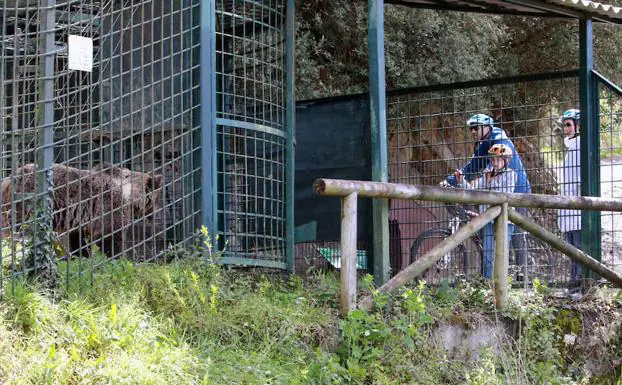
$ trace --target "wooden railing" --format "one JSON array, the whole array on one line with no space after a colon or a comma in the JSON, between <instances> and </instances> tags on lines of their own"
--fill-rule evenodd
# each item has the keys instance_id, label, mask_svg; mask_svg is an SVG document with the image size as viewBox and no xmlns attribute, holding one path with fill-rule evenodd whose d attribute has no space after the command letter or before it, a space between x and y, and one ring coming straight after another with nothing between
<instances>
[{"instance_id":1,"label":"wooden railing","mask_svg":"<svg viewBox=\"0 0 622 385\"><path fill-rule=\"evenodd\" d=\"M618 287L622 288L622 277L611 269L514 210L509 207L594 210L622 212L622 200L593 197L507 193L439 187L363 181L328 179L319 179L314 182L314 191L321 196L341 197L342 201L341 228L341 285L340 308L343 315L357 307L356 290L356 268L357 198L403 199L472 204L486 204L490 206L487 210L466 224L419 259L401 271L378 289L381 293L389 293L406 284L432 266L437 260L483 228L487 224L495 220L495 258L493 272L493 282L497 309L502 309L507 304L508 284L509 253L507 249L508 230L508 220L560 251L583 266L595 272ZM369 309L372 305L372 298L367 296L358 303L359 308Z\"/></svg>"}]
</instances>

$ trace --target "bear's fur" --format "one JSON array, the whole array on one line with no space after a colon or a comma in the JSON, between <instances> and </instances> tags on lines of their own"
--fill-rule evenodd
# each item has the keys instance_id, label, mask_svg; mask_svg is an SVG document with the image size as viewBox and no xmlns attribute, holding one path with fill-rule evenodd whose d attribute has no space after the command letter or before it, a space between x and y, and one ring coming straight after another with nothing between
<instances>
[{"instance_id":1,"label":"bear's fur","mask_svg":"<svg viewBox=\"0 0 622 385\"><path fill-rule=\"evenodd\" d=\"M161 201L162 177L155 177L121 168L107 169L101 166L96 170L84 170L60 164L54 164L51 171L53 186L52 192L53 230L60 234L67 234L69 239L69 252L81 251L84 245L81 240L86 239L98 245L108 257L117 257L124 247L124 228L136 220L141 220L158 208ZM21 194L35 192L35 164L26 164L15 171L12 176L0 182L2 230L6 233L9 229L9 225L14 218L13 228L18 227L32 215L33 202L32 197L15 198L13 212L11 207L12 193Z\"/></svg>"},{"instance_id":2,"label":"bear's fur","mask_svg":"<svg viewBox=\"0 0 622 385\"><path fill-rule=\"evenodd\" d=\"M164 236L166 215L164 206L163 175L158 175L151 177L151 173L145 173L131 170L106 163L101 163L93 169L104 172L112 176L128 195L133 190L132 196L136 199L145 199L134 204L143 212L148 213L140 219L135 219L129 226L125 227L125 242L131 249L132 255L125 255L139 261L146 261L154 259L159 251L164 251L165 240ZM143 189L149 194L140 194Z\"/></svg>"},{"instance_id":3,"label":"bear's fur","mask_svg":"<svg viewBox=\"0 0 622 385\"><path fill-rule=\"evenodd\" d=\"M93 168L93 172L106 174L111 177L114 183L121 188L124 197L133 202L134 207L137 211L135 217L140 218L146 215L149 216L156 211L163 207L163 189L164 181L162 175L153 175L137 171L133 171L127 168L117 166L107 163L101 163Z\"/></svg>"}]
</instances>

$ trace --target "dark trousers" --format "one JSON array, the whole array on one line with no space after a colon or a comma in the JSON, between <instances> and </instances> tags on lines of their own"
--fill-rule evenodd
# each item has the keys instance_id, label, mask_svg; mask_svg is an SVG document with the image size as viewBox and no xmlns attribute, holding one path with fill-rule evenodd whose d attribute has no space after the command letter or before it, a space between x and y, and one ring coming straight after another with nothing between
<instances>
[{"instance_id":1,"label":"dark trousers","mask_svg":"<svg viewBox=\"0 0 622 385\"><path fill-rule=\"evenodd\" d=\"M515 264L518 266L522 266L526 263L528 254L527 246L526 237L525 231L520 228L516 226L512 235L511 242L511 247L514 251L515 259ZM521 214L527 216L528 212L527 208L517 208L516 211Z\"/></svg>"},{"instance_id":2,"label":"dark trousers","mask_svg":"<svg viewBox=\"0 0 622 385\"><path fill-rule=\"evenodd\" d=\"M526 237L525 232L521 229L515 226L512 236L511 243L511 247L514 251L515 258L515 262L517 266L523 266L527 259L527 248Z\"/></svg>"},{"instance_id":3,"label":"dark trousers","mask_svg":"<svg viewBox=\"0 0 622 385\"><path fill-rule=\"evenodd\" d=\"M576 231L571 231L563 233L565 241L569 243L579 249L581 249L581 230L574 230ZM571 272L571 282L575 283L580 280L582 275L581 268L580 264L576 263L577 262L572 261Z\"/></svg>"}]
</instances>

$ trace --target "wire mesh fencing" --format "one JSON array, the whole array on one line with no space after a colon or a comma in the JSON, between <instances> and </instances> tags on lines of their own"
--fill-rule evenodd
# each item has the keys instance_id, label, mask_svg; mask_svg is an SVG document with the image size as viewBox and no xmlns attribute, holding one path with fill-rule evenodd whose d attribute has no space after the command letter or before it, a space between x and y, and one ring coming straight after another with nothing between
<instances>
[{"instance_id":1,"label":"wire mesh fencing","mask_svg":"<svg viewBox=\"0 0 622 385\"><path fill-rule=\"evenodd\" d=\"M544 194L559 194L564 183L563 176L564 142L559 117L564 110L577 107L579 97L578 76L571 72L445 86L441 87L403 90L390 94L388 101L388 125L389 177L391 182L436 185L465 165L473 155L478 141L467 128L466 121L472 114L483 113L489 115L513 142L525 168L532 192ZM396 200L391 203L390 217L398 221L401 239L402 258L392 269L399 270L454 232L466 221L465 211L478 212L478 207L434 204L429 202ZM562 284L569 282L571 269L569 259L520 229L515 229L510 247L511 269L515 281L537 278L549 283ZM433 283L445 279L452 281L482 273L483 244L482 235L478 234L465 242L451 254L442 258L436 268L429 271L426 278ZM527 214L542 226L561 236L559 211L548 209L530 209Z\"/></svg>"},{"instance_id":2,"label":"wire mesh fencing","mask_svg":"<svg viewBox=\"0 0 622 385\"><path fill-rule=\"evenodd\" d=\"M198 93L199 1L123 0L29 1L4 1L0 6L0 77L0 126L2 149L0 158L2 215L2 276L12 279L33 267L25 263L28 253L39 247L41 236L32 230L45 223L58 257L77 262L77 274L84 275L83 267L94 268L113 258L124 256L136 261L155 260L165 255L169 246L187 244L193 240L201 208L196 198L200 185L195 182L200 172L198 139L200 128L196 112L199 106Z\"/></svg>"},{"instance_id":3,"label":"wire mesh fencing","mask_svg":"<svg viewBox=\"0 0 622 385\"><path fill-rule=\"evenodd\" d=\"M581 180L580 161L580 139L572 144L564 134L564 125L560 118L562 112L579 107L579 77L576 71L563 72L396 90L387 92L387 125L389 181L396 183L437 185L452 175L472 158L478 143L466 123L473 114L482 113L489 115L512 142L524 166L531 192L541 194L581 195L581 183L599 183L601 197L619 198L622 191L621 92L614 86L601 84L599 92L599 135L600 175L590 175L587 181ZM389 256L392 275L401 270L455 232L480 210L477 206L394 199L389 202ZM510 251L510 269L514 284L527 284L536 278L553 285L574 284L573 268L570 259L519 228L514 227ZM481 232L462 243L426 273L425 279L434 284L446 279L452 282L482 275L484 243ZM326 113L338 113L337 125L344 127L343 116L352 121L369 113L365 103L359 103L359 96L305 102L300 105L300 114L305 120L301 125L318 126L316 137L322 138L323 133L334 131L334 127L327 123ZM338 218L330 219L324 211L314 216L297 207L297 212L307 220L324 221L322 227L333 226L332 237L323 233L320 241L306 240L295 245L298 270L336 269L323 252L325 248L339 248ZM324 150L319 173L311 165L315 155L302 150L297 162L307 168L300 170L301 179L309 176L348 179L370 179L356 173L358 167ZM601 262L621 272L622 220L619 213L601 212ZM526 214L540 225L564 239L569 239L567 222L578 224L577 229L581 228L581 212L551 209L523 209ZM354 140L356 133L369 129L364 121L350 133L344 129L331 135L334 143L340 143L343 138L350 140L349 150L362 152L370 150L365 139ZM370 238L363 235L359 237L358 251L367 252ZM487 160L472 177L481 175ZM580 248L586 249L585 245L573 239ZM576 140L581 138L580 126ZM367 220L361 217L361 226ZM366 171L372 166L364 164Z\"/></svg>"},{"instance_id":4,"label":"wire mesh fencing","mask_svg":"<svg viewBox=\"0 0 622 385\"><path fill-rule=\"evenodd\" d=\"M605 86L601 83L599 89L599 103L600 111L599 118L600 122L599 139L600 144L599 153L601 161L600 166L600 196L608 198L622 198L622 94ZM622 273L622 213L606 212L601 212L601 256L602 262L613 268L617 273Z\"/></svg>"},{"instance_id":5,"label":"wire mesh fencing","mask_svg":"<svg viewBox=\"0 0 622 385\"><path fill-rule=\"evenodd\" d=\"M286 89L285 58L286 38L284 29L286 22L286 0L252 1L218 0L216 4L216 37L217 109L217 148L216 161L218 165L218 220L221 245L225 250L225 262L284 268L286 261L286 165L287 129L285 125Z\"/></svg>"}]
</instances>

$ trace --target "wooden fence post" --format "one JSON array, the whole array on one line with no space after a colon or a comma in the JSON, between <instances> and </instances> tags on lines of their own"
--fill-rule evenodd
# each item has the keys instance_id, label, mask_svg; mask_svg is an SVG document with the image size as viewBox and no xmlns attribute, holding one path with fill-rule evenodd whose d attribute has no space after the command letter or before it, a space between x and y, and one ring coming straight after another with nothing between
<instances>
[{"instance_id":1,"label":"wooden fence post","mask_svg":"<svg viewBox=\"0 0 622 385\"><path fill-rule=\"evenodd\" d=\"M495 243L493 283L494 287L496 308L500 310L504 308L507 304L508 296L508 271L509 267L508 238L508 204L503 202L501 212L495 220L494 225Z\"/></svg>"},{"instance_id":2,"label":"wooden fence post","mask_svg":"<svg viewBox=\"0 0 622 385\"><path fill-rule=\"evenodd\" d=\"M342 198L341 239L341 269L340 273L341 283L340 308L343 317L356 307L357 273L357 200L358 194L354 192Z\"/></svg>"}]
</instances>

